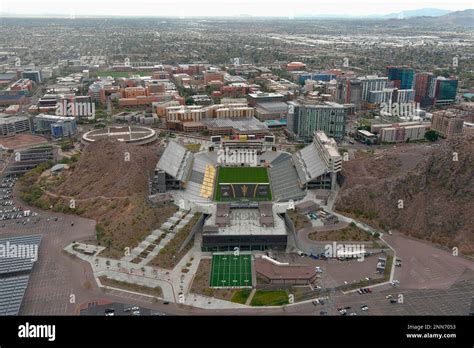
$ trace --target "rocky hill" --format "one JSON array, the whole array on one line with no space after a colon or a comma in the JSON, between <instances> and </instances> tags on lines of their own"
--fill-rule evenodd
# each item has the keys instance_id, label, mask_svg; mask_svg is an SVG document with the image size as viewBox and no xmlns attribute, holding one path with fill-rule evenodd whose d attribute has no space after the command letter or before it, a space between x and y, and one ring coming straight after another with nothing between
<instances>
[{"instance_id":1,"label":"rocky hill","mask_svg":"<svg viewBox=\"0 0 474 348\"><path fill-rule=\"evenodd\" d=\"M428 240L446 246L459 248L463 253L474 254L474 135L450 140L430 147L423 145L413 145L395 149L391 148L378 155L357 154L356 159L344 163L342 172L344 181L336 203L336 209L343 213L355 216L383 229L393 229L414 237Z\"/></svg>"},{"instance_id":2,"label":"rocky hill","mask_svg":"<svg viewBox=\"0 0 474 348\"><path fill-rule=\"evenodd\" d=\"M144 147L109 141L105 139L86 146L78 161L72 164L70 169L56 176L33 176L29 174L24 177L22 190L24 195L34 196L29 202L41 208L72 214L76 214L96 220L97 242L107 247L103 254L112 257L120 258L123 254L125 247L133 248L177 210L175 206L170 205L162 208L153 208L147 203L148 187L148 177L153 175L153 171L158 159L157 147L153 145ZM71 210L70 205L72 198L76 206Z\"/></svg>"},{"instance_id":3,"label":"rocky hill","mask_svg":"<svg viewBox=\"0 0 474 348\"><path fill-rule=\"evenodd\" d=\"M113 197L123 197L138 194L145 194L147 191L147 179L149 175L153 175L154 168L158 160L157 150L153 147L134 146L129 144L114 142L103 139L87 146L84 151L71 174L55 189L55 193L63 195L74 195L77 199L100 196Z\"/></svg>"}]
</instances>

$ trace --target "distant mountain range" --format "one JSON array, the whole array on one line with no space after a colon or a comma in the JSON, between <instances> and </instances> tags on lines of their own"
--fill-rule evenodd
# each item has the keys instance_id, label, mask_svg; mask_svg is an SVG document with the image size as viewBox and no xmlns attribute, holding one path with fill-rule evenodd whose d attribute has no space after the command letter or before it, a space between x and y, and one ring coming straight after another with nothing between
<instances>
[{"instance_id":1,"label":"distant mountain range","mask_svg":"<svg viewBox=\"0 0 474 348\"><path fill-rule=\"evenodd\" d=\"M392 18L387 20L394 24L398 24L400 23L412 25L435 25L441 27L460 27L472 29L474 28L474 9L469 9L469 10L450 12L444 15L434 17L424 16L420 16L407 18L403 20L394 19Z\"/></svg>"},{"instance_id":2,"label":"distant mountain range","mask_svg":"<svg viewBox=\"0 0 474 348\"><path fill-rule=\"evenodd\" d=\"M437 17L446 15L452 13L461 12L465 11L452 11L443 9L431 8L424 8L422 9L403 11L395 13L385 14L377 14L357 15L335 14L296 14L295 17L314 18L336 18L367 19L406 19L416 17Z\"/></svg>"},{"instance_id":3,"label":"distant mountain range","mask_svg":"<svg viewBox=\"0 0 474 348\"><path fill-rule=\"evenodd\" d=\"M423 16L432 17L442 16L452 12L452 11L442 9L432 8L425 8L421 9L407 11L404 11L396 13L393 13L381 16L380 18L387 18L385 19L394 18L404 18L419 17Z\"/></svg>"},{"instance_id":4,"label":"distant mountain range","mask_svg":"<svg viewBox=\"0 0 474 348\"><path fill-rule=\"evenodd\" d=\"M467 24L471 28L474 22L474 10L470 9L459 11L453 11L435 8L424 8L422 9L403 11L397 13L383 14L352 15L348 14L319 14L297 13L291 18L300 19L351 19L396 20L404 20L408 21L414 19L426 21L437 19L437 21L440 19L448 25L454 24L461 25ZM0 17L38 17L61 18L66 18L70 16L66 14L49 14L45 13L31 14L24 14L0 12ZM235 18L255 19L264 18L273 18L278 19L278 17L269 17L247 14L241 14ZM77 14L75 18L104 18L104 16L88 15ZM118 16L110 15L111 18L123 18L127 16ZM145 17L155 17L153 16L142 16ZM218 17L230 18L225 16ZM132 16L136 18L141 16ZM164 16L168 18L173 16Z\"/></svg>"}]
</instances>

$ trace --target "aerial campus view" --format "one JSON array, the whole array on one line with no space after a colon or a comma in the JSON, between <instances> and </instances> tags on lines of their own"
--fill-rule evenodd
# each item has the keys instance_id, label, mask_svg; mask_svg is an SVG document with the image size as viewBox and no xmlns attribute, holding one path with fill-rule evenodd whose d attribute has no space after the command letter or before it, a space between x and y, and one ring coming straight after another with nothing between
<instances>
[{"instance_id":1,"label":"aerial campus view","mask_svg":"<svg viewBox=\"0 0 474 348\"><path fill-rule=\"evenodd\" d=\"M47 2L3 0L0 11L0 318L75 317L85 321L100 317L100 325L117 317L147 317L164 323L170 317L301 317L311 317L321 325L336 318L345 325L376 317L419 318L468 317L474 315L474 14L471 1L347 2L229 1L227 6L217 2L155 1L140 0L133 4L117 1ZM436 334L425 320L424 333L448 343L456 340L456 331L447 320ZM35 337L54 337L41 335L28 322L13 333L23 343ZM420 327L408 325L402 333L419 332Z\"/></svg>"}]
</instances>

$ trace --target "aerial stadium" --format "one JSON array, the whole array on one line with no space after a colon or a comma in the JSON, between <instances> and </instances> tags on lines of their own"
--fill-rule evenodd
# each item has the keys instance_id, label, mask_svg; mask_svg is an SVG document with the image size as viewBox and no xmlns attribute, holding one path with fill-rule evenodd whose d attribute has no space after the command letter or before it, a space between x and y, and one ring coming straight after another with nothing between
<instances>
[{"instance_id":1,"label":"aerial stadium","mask_svg":"<svg viewBox=\"0 0 474 348\"><path fill-rule=\"evenodd\" d=\"M152 187L155 194L171 194L176 202L185 202L188 208L203 212L206 217L202 227L202 243L201 247L203 251L228 251L237 248L244 251L272 249L285 250L288 242L288 232L281 214L285 212L291 202L302 201L308 194L307 189L333 190L335 186L337 174L341 169L342 160L334 140L326 136L324 132L314 132L313 142L295 153L278 151L273 136L266 136L261 139L249 137L242 139L231 139L213 136L211 143L204 151L193 153L184 146L171 140L156 165Z\"/></svg>"}]
</instances>

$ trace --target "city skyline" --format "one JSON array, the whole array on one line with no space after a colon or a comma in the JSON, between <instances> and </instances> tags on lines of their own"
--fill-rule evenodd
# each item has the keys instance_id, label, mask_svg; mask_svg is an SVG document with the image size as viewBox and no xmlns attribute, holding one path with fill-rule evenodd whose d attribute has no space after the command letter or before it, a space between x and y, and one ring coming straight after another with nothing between
<instances>
[{"instance_id":1,"label":"city skyline","mask_svg":"<svg viewBox=\"0 0 474 348\"><path fill-rule=\"evenodd\" d=\"M13 1L5 0L0 5L0 14L4 15L41 16L73 16L148 17L230 17L241 16L264 17L278 17L329 16L360 17L383 16L396 13L425 9L437 9L451 11L458 11L472 8L472 2L463 0L447 3L443 1L427 1L423 0L413 1L404 0L393 3L382 4L372 0L359 1L356 7L353 2L346 0L337 0L325 5L323 10L317 3L306 0L301 0L291 4L290 9L286 1L277 1L261 0L253 1L247 0L227 2L225 7L219 6L219 2L215 0L208 0L198 4L185 0L170 1L166 0L153 1L141 0L136 2L134 7L130 8L126 2L121 1L117 2L105 1L99 4L89 0L73 4L66 2L52 0L40 3L28 0Z\"/></svg>"}]
</instances>

